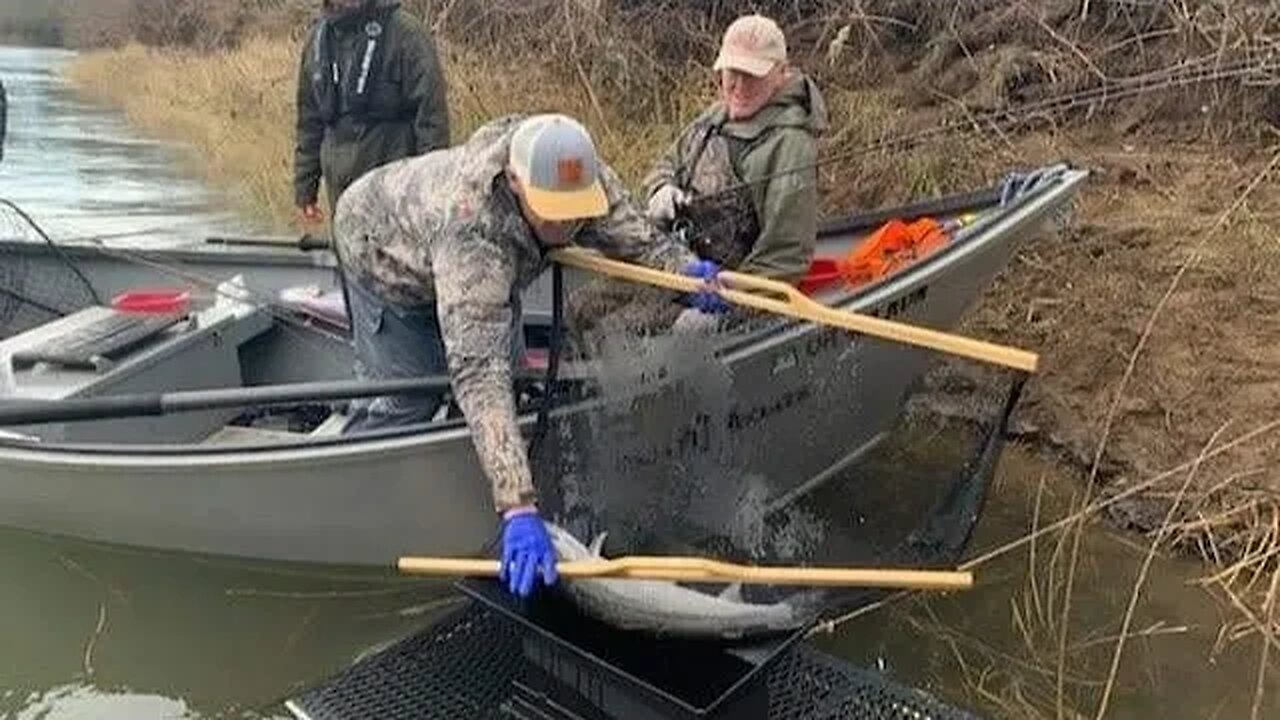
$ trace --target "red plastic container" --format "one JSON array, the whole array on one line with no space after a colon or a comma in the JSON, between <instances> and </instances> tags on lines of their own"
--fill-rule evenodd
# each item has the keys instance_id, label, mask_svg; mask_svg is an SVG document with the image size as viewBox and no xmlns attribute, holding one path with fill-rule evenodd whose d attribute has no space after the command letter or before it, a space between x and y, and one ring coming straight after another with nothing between
<instances>
[{"instance_id":1,"label":"red plastic container","mask_svg":"<svg viewBox=\"0 0 1280 720\"><path fill-rule=\"evenodd\" d=\"M808 296L842 280L836 259L826 258L815 258L812 262L808 272L798 285L799 290Z\"/></svg>"},{"instance_id":2,"label":"red plastic container","mask_svg":"<svg viewBox=\"0 0 1280 720\"><path fill-rule=\"evenodd\" d=\"M127 291L113 298L112 307L118 311L128 313L157 314L185 314L190 308L190 292L186 290L158 290L137 290Z\"/></svg>"}]
</instances>

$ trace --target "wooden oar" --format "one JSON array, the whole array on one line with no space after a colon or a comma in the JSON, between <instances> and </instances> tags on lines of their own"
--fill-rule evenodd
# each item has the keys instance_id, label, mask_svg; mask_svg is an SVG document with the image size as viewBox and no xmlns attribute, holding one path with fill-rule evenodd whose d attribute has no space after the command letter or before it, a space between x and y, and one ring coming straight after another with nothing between
<instances>
[{"instance_id":1,"label":"wooden oar","mask_svg":"<svg viewBox=\"0 0 1280 720\"><path fill-rule=\"evenodd\" d=\"M1035 353L917 326L828 307L811 299L789 284L726 270L718 275L722 287L718 295L735 304L854 331L881 338L927 348L1028 372L1036 372L1039 357ZM552 259L564 264L620 278L689 293L701 290L704 283L699 279L607 258L582 248L561 248L551 253ZM763 295L747 291L760 291L773 296Z\"/></svg>"},{"instance_id":2,"label":"wooden oar","mask_svg":"<svg viewBox=\"0 0 1280 720\"><path fill-rule=\"evenodd\" d=\"M309 233L303 233L300 237L286 236L245 236L241 237L225 236L210 236L205 238L206 244L237 246L262 247L279 247L297 249L305 251L331 249L331 244L325 237L318 237Z\"/></svg>"},{"instance_id":3,"label":"wooden oar","mask_svg":"<svg viewBox=\"0 0 1280 720\"><path fill-rule=\"evenodd\" d=\"M862 587L926 590L964 590L973 587L972 573L967 571L912 570L887 568L787 567L742 565L696 557L655 556L629 556L612 559L560 562L556 565L560 575L569 578L608 578L788 585ZM416 575L492 577L499 575L500 564L497 560L426 557L401 557L396 565L401 573Z\"/></svg>"}]
</instances>

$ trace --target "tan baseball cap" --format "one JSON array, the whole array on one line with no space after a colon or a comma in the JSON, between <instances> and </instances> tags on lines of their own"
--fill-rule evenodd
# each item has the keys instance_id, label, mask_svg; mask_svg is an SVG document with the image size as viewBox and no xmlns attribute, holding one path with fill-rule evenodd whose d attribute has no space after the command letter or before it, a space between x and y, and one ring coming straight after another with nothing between
<instances>
[{"instance_id":1,"label":"tan baseball cap","mask_svg":"<svg viewBox=\"0 0 1280 720\"><path fill-rule=\"evenodd\" d=\"M529 208L542 219L556 221L601 217L608 213L609 201L599 179L599 161L593 141L585 127L568 116L556 114L544 114L530 117L521 122L511 139L509 165L522 185Z\"/></svg>"},{"instance_id":2,"label":"tan baseball cap","mask_svg":"<svg viewBox=\"0 0 1280 720\"><path fill-rule=\"evenodd\" d=\"M787 50L785 38L779 26L772 20L764 16L756 14L739 17L726 29L718 56L713 67L717 71L725 69L735 69L758 77L767 75L777 64L787 62Z\"/></svg>"}]
</instances>

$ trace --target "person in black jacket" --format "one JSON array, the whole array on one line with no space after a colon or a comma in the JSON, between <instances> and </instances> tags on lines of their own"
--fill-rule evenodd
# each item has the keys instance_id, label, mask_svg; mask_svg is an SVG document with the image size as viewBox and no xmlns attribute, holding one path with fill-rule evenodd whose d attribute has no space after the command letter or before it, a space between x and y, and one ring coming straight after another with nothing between
<instances>
[{"instance_id":1,"label":"person in black jacket","mask_svg":"<svg viewBox=\"0 0 1280 720\"><path fill-rule=\"evenodd\" d=\"M313 29L303 50L298 81L295 163L295 203L304 221L317 223L323 219L318 202L319 185L323 176L332 209L345 188L366 172L389 162L447 147L450 134L445 82L433 40L424 25L393 0L324 0L324 15Z\"/></svg>"}]
</instances>

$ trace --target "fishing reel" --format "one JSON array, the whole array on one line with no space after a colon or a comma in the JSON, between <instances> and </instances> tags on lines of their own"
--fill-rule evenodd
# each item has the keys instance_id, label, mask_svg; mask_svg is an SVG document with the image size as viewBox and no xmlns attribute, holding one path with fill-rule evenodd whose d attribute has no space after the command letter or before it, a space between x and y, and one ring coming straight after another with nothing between
<instances>
[{"instance_id":1,"label":"fishing reel","mask_svg":"<svg viewBox=\"0 0 1280 720\"><path fill-rule=\"evenodd\" d=\"M681 242L702 259L710 260L724 267L736 267L746 257L754 243L759 231L752 212L745 217L732 198L714 196L696 200L678 208L675 216L670 225L670 232Z\"/></svg>"}]
</instances>

